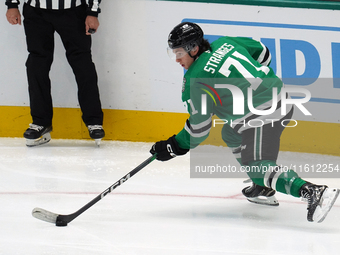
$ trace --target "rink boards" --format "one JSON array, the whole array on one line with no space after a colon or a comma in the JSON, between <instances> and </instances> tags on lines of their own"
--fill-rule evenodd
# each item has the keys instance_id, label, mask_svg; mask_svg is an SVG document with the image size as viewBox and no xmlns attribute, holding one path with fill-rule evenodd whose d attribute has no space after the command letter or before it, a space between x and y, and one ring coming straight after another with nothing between
<instances>
[{"instance_id":1,"label":"rink boards","mask_svg":"<svg viewBox=\"0 0 340 255\"><path fill-rule=\"evenodd\" d=\"M105 139L111 140L153 142L166 139L174 134L178 133L183 127L188 114L180 113L171 113L142 111L112 110L104 109L104 128L106 132ZM340 155L339 150L339 124L333 123L315 122L299 121L296 127L287 127L283 133L281 140L281 145L280 149L284 151L290 151L316 153L334 155ZM89 139L88 131L81 119L81 110L72 108L54 108L54 120L52 138L75 139ZM8 121L0 123L0 137L21 137L26 127L30 120L29 107L8 107L0 106L0 118ZM217 125L212 129L209 138L203 143L221 146L225 146L220 136L220 131L223 125Z\"/></svg>"}]
</instances>

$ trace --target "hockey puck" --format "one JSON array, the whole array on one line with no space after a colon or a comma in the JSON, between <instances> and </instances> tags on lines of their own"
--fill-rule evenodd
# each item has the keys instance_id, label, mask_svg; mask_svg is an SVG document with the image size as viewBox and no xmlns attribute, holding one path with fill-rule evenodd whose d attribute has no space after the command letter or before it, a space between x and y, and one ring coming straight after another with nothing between
<instances>
[{"instance_id":1,"label":"hockey puck","mask_svg":"<svg viewBox=\"0 0 340 255\"><path fill-rule=\"evenodd\" d=\"M56 226L62 227L63 226L67 226L68 223L65 221L57 221L56 224Z\"/></svg>"},{"instance_id":2,"label":"hockey puck","mask_svg":"<svg viewBox=\"0 0 340 255\"><path fill-rule=\"evenodd\" d=\"M95 29L89 28L88 31L88 33L93 34L97 31Z\"/></svg>"}]
</instances>

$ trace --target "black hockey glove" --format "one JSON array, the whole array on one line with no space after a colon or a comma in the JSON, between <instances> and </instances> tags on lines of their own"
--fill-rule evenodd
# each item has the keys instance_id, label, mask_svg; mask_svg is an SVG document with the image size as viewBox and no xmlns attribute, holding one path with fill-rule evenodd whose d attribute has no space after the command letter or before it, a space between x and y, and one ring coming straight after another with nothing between
<instances>
[{"instance_id":1,"label":"black hockey glove","mask_svg":"<svg viewBox=\"0 0 340 255\"><path fill-rule=\"evenodd\" d=\"M160 141L155 143L152 147L150 151L150 153L154 155L156 152L157 154L157 158L155 159L162 161L166 161L175 157L179 155L183 155L187 153L190 149L184 149L180 148L176 140L174 135L167 140L165 141Z\"/></svg>"}]
</instances>

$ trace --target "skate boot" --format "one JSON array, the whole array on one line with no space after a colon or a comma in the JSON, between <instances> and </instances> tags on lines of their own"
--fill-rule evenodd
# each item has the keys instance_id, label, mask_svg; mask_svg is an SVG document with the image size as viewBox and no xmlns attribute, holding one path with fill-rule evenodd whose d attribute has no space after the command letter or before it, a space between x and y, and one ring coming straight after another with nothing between
<instances>
[{"instance_id":1,"label":"skate boot","mask_svg":"<svg viewBox=\"0 0 340 255\"><path fill-rule=\"evenodd\" d=\"M300 190L300 195L302 199L308 202L307 210L308 210L307 216L307 220L311 222L315 222L319 223L323 221L332 207L338 196L340 191L339 189L331 189L324 185L316 185L308 182L302 186Z\"/></svg>"},{"instance_id":2,"label":"skate boot","mask_svg":"<svg viewBox=\"0 0 340 255\"><path fill-rule=\"evenodd\" d=\"M26 138L26 145L29 147L33 147L39 145L41 145L47 143L51 140L51 136L50 133L52 130L52 126L45 127L34 124L29 124L29 128L24 132L24 138Z\"/></svg>"},{"instance_id":3,"label":"skate boot","mask_svg":"<svg viewBox=\"0 0 340 255\"><path fill-rule=\"evenodd\" d=\"M105 135L105 133L103 129L102 125L90 125L86 126L88 127L90 137L95 140L96 145L99 147L100 145L101 140Z\"/></svg>"},{"instance_id":4,"label":"skate boot","mask_svg":"<svg viewBox=\"0 0 340 255\"><path fill-rule=\"evenodd\" d=\"M246 197L249 202L265 205L274 206L278 206L279 202L278 201L274 195L276 191L272 189L267 187L260 186L254 183L252 185L247 187L242 190L242 194Z\"/></svg>"}]
</instances>

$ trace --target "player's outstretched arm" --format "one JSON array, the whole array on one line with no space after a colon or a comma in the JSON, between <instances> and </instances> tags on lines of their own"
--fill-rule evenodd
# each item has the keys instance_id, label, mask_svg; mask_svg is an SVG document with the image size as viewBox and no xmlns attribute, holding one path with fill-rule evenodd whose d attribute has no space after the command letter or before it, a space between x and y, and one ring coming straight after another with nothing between
<instances>
[{"instance_id":1,"label":"player's outstretched arm","mask_svg":"<svg viewBox=\"0 0 340 255\"><path fill-rule=\"evenodd\" d=\"M150 151L150 153L154 155L154 154L158 153L156 159L162 161L166 161L171 159L177 156L186 154L189 150L190 149L184 149L180 148L176 139L175 138L176 135L174 135L167 140L160 141L155 143L152 147Z\"/></svg>"}]
</instances>

